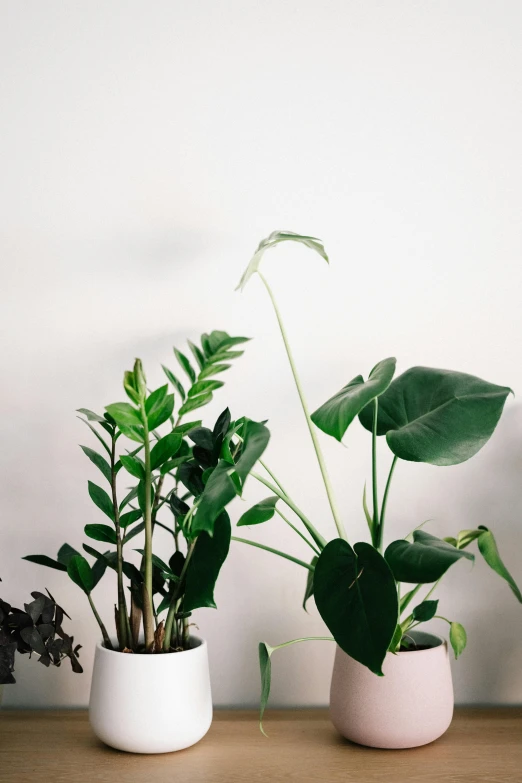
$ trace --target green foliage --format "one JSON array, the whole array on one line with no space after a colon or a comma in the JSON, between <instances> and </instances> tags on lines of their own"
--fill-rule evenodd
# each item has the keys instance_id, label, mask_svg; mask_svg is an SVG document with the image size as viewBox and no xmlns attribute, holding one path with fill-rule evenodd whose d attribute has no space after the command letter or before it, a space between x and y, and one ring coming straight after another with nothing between
<instances>
[{"instance_id":1,"label":"green foliage","mask_svg":"<svg viewBox=\"0 0 522 783\"><path fill-rule=\"evenodd\" d=\"M67 572L71 580L81 588L85 593L89 594L94 587L94 581L91 569L86 559L82 555L78 554L70 558L67 568Z\"/></svg>"},{"instance_id":2,"label":"green foliage","mask_svg":"<svg viewBox=\"0 0 522 783\"><path fill-rule=\"evenodd\" d=\"M267 521L274 517L276 504L279 500L279 496L271 496L266 498L253 506L241 516L236 526L247 526L259 524Z\"/></svg>"},{"instance_id":3,"label":"green foliage","mask_svg":"<svg viewBox=\"0 0 522 783\"><path fill-rule=\"evenodd\" d=\"M452 564L463 558L474 561L474 557L470 553L457 549L450 544L422 530L415 530L413 535L414 541L410 543L404 540L398 540L391 543L386 550L385 557L397 581L411 583L431 583L439 580Z\"/></svg>"},{"instance_id":4,"label":"green foliage","mask_svg":"<svg viewBox=\"0 0 522 783\"><path fill-rule=\"evenodd\" d=\"M458 658L465 648L467 643L467 635L463 626L459 623L455 622L450 622L450 640L456 659Z\"/></svg>"},{"instance_id":5,"label":"green foliage","mask_svg":"<svg viewBox=\"0 0 522 783\"><path fill-rule=\"evenodd\" d=\"M425 600L414 608L412 614L413 620L417 622L424 622L428 621L434 617L436 613L438 604L438 600Z\"/></svg>"},{"instance_id":6,"label":"green foliage","mask_svg":"<svg viewBox=\"0 0 522 783\"><path fill-rule=\"evenodd\" d=\"M388 358L378 363L372 370L366 382L360 374L351 380L347 385L312 414L311 419L323 432L341 441L349 425L370 402L384 393L389 386L395 374L396 358Z\"/></svg>"},{"instance_id":7,"label":"green foliage","mask_svg":"<svg viewBox=\"0 0 522 783\"><path fill-rule=\"evenodd\" d=\"M478 548L486 563L500 576L507 582L518 601L522 603L522 595L513 578L505 566L499 554L496 542L492 532L488 529L482 526L478 529L482 531L477 539Z\"/></svg>"},{"instance_id":8,"label":"green foliage","mask_svg":"<svg viewBox=\"0 0 522 783\"><path fill-rule=\"evenodd\" d=\"M415 366L396 378L379 398L377 434L384 435L392 452L401 459L438 465L451 465L458 464L472 457L484 446L494 432L508 395L511 391L508 387L498 386L464 373ZM359 414L362 425L368 430L372 431L373 417L371 409L367 407Z\"/></svg>"},{"instance_id":9,"label":"green foliage","mask_svg":"<svg viewBox=\"0 0 522 783\"><path fill-rule=\"evenodd\" d=\"M114 522L114 511L112 502L107 493L102 488L90 481L88 481L88 487L89 495L96 506Z\"/></svg>"},{"instance_id":10,"label":"green foliage","mask_svg":"<svg viewBox=\"0 0 522 783\"><path fill-rule=\"evenodd\" d=\"M201 607L216 608L214 597L214 589L221 568L228 554L231 537L231 526L228 514L224 511L215 520L212 538L207 532L203 532L198 536L191 559L186 572L186 583L182 609L186 612L191 612Z\"/></svg>"},{"instance_id":11,"label":"green foliage","mask_svg":"<svg viewBox=\"0 0 522 783\"><path fill-rule=\"evenodd\" d=\"M322 617L338 644L347 654L367 667L376 674L382 676L382 664L395 631L398 612L397 590L391 570L382 556L370 545L364 542L355 544L354 548L340 538L330 541L322 552L315 567L314 588L316 605Z\"/></svg>"}]
</instances>

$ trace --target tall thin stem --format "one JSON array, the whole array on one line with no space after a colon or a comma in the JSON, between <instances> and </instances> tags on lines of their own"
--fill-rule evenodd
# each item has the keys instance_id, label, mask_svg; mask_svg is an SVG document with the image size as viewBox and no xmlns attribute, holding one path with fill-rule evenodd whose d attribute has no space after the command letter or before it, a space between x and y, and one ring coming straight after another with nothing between
<instances>
[{"instance_id":1,"label":"tall thin stem","mask_svg":"<svg viewBox=\"0 0 522 783\"><path fill-rule=\"evenodd\" d=\"M152 546L152 526L151 469L149 434L147 416L144 404L142 404L142 417L144 433L144 452L145 474L144 481L145 507L144 520L145 524L144 571L143 596L143 619L146 650L150 652L154 647L153 591Z\"/></svg>"},{"instance_id":2,"label":"tall thin stem","mask_svg":"<svg viewBox=\"0 0 522 783\"><path fill-rule=\"evenodd\" d=\"M123 648L132 646L132 642L129 632L130 628L124 589L123 578L123 547L121 534L119 508L117 499L116 478L115 464L116 460L116 442L115 433L113 433L111 447L111 485L114 520L116 535L117 567L117 584L118 606L117 612L118 628L118 636L121 642Z\"/></svg>"},{"instance_id":3,"label":"tall thin stem","mask_svg":"<svg viewBox=\"0 0 522 783\"><path fill-rule=\"evenodd\" d=\"M277 487L255 472L251 472L251 476L263 484L275 494L282 499L285 503L301 520L317 545L322 549L326 546L326 541L304 514L288 496Z\"/></svg>"},{"instance_id":4,"label":"tall thin stem","mask_svg":"<svg viewBox=\"0 0 522 783\"><path fill-rule=\"evenodd\" d=\"M169 607L165 627L165 632L163 648L163 652L169 652L171 645L172 633L173 625L177 609L178 599L183 585L183 581L196 544L196 538L189 545L183 567Z\"/></svg>"},{"instance_id":5,"label":"tall thin stem","mask_svg":"<svg viewBox=\"0 0 522 783\"><path fill-rule=\"evenodd\" d=\"M293 524L280 510L276 508L275 510L278 515L283 519L290 528L294 530L302 539L313 550L316 555L320 554L319 550L311 543L302 532L295 526Z\"/></svg>"},{"instance_id":6,"label":"tall thin stem","mask_svg":"<svg viewBox=\"0 0 522 783\"><path fill-rule=\"evenodd\" d=\"M113 651L113 647L108 634L105 626L95 606L90 593L86 593L88 600L96 620L97 621L101 631L104 644L105 648Z\"/></svg>"},{"instance_id":7,"label":"tall thin stem","mask_svg":"<svg viewBox=\"0 0 522 783\"><path fill-rule=\"evenodd\" d=\"M260 460L259 459L259 463L269 475L272 479L274 482L285 495L287 495L287 493L285 489L277 478L274 474L269 468L264 461Z\"/></svg>"},{"instance_id":8,"label":"tall thin stem","mask_svg":"<svg viewBox=\"0 0 522 783\"><path fill-rule=\"evenodd\" d=\"M339 514L333 492L333 488L330 481L322 452L310 415L304 393L293 357L280 312L270 287L263 275L258 271L258 273L270 297L276 316L285 347L287 355L303 410L315 451L332 513L339 537L347 540L346 532Z\"/></svg>"},{"instance_id":9,"label":"tall thin stem","mask_svg":"<svg viewBox=\"0 0 522 783\"><path fill-rule=\"evenodd\" d=\"M382 549L385 517L387 506L388 498L391 482L398 459L398 457L394 456L387 479L381 509L377 544L379 549Z\"/></svg>"},{"instance_id":10,"label":"tall thin stem","mask_svg":"<svg viewBox=\"0 0 522 783\"><path fill-rule=\"evenodd\" d=\"M373 399L373 415L372 438L372 486L373 508L373 515L372 536L374 546L379 547L379 514L378 497L377 474L377 432L378 410L378 398Z\"/></svg>"},{"instance_id":11,"label":"tall thin stem","mask_svg":"<svg viewBox=\"0 0 522 783\"><path fill-rule=\"evenodd\" d=\"M288 554L262 544L243 538L232 536L231 539L232 540L250 545L264 550L282 557L303 567L310 571L314 571L315 570L314 566Z\"/></svg>"}]
</instances>

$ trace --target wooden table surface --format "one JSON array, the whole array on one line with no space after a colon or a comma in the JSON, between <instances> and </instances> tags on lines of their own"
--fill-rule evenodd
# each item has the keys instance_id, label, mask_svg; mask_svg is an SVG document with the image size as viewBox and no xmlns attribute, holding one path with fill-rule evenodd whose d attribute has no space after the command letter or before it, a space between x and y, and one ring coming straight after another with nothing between
<instances>
[{"instance_id":1,"label":"wooden table surface","mask_svg":"<svg viewBox=\"0 0 522 783\"><path fill-rule=\"evenodd\" d=\"M522 708L488 709L457 709L452 726L440 740L421 748L397 751L369 749L352 744L339 737L329 721L326 710L270 711L266 717L265 727L270 736L267 740L258 730L257 713L241 711L217 711L210 732L198 745L177 753L148 756L123 753L104 746L91 734L86 711L20 711L0 710L0 783L29 783L33 781L98 783L247 783L282 781L301 783L316 781L352 783L371 783L375 781L429 783L522 783Z\"/></svg>"}]
</instances>

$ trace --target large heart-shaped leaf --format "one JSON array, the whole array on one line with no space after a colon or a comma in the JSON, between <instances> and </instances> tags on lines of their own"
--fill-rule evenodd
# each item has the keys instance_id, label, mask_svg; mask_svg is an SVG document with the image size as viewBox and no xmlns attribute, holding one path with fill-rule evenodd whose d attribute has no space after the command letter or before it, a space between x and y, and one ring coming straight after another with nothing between
<instances>
[{"instance_id":1,"label":"large heart-shaped leaf","mask_svg":"<svg viewBox=\"0 0 522 783\"><path fill-rule=\"evenodd\" d=\"M221 568L228 554L231 537L231 526L228 514L223 511L215 521L212 538L206 532L202 532L197 539L192 557L187 568L185 593L183 603L183 611L190 612L201 607L216 608L214 597L214 589Z\"/></svg>"},{"instance_id":2,"label":"large heart-shaped leaf","mask_svg":"<svg viewBox=\"0 0 522 783\"><path fill-rule=\"evenodd\" d=\"M453 563L462 558L473 561L474 557L471 553L461 550L444 541L421 530L415 530L413 534L414 541L411 543L403 539L392 542L385 551L385 558L389 565L397 582L413 583L418 584L435 582L444 574Z\"/></svg>"},{"instance_id":3,"label":"large heart-shaped leaf","mask_svg":"<svg viewBox=\"0 0 522 783\"><path fill-rule=\"evenodd\" d=\"M412 367L394 380L379 399L377 435L385 435L391 451L401 459L438 465L450 465L462 463L478 452L490 438L499 420L507 397L511 391L508 387L498 386L468 374L458 372L422 367ZM373 413L368 406L359 413L360 421L367 430L372 431Z\"/></svg>"},{"instance_id":4,"label":"large heart-shaped leaf","mask_svg":"<svg viewBox=\"0 0 522 783\"><path fill-rule=\"evenodd\" d=\"M322 552L315 567L314 582L315 601L321 616L341 648L350 656L378 675L382 675L382 664L396 628L398 613L398 603L396 585L389 566L379 552L370 545L363 542L355 544L353 549L344 539L334 539L328 543Z\"/></svg>"},{"instance_id":5,"label":"large heart-shaped leaf","mask_svg":"<svg viewBox=\"0 0 522 783\"><path fill-rule=\"evenodd\" d=\"M274 231L266 238L261 241L256 251L242 277L236 289L243 291L250 277L258 271L260 263L265 251L284 241L292 241L300 243L315 251L328 263L329 260L321 240L316 238L287 231Z\"/></svg>"},{"instance_id":6,"label":"large heart-shaped leaf","mask_svg":"<svg viewBox=\"0 0 522 783\"><path fill-rule=\"evenodd\" d=\"M357 376L312 414L311 419L323 432L341 441L348 427L357 415L374 399L380 395L389 387L394 375L396 364L396 359L392 357L379 362L372 370L366 383L361 375Z\"/></svg>"}]
</instances>

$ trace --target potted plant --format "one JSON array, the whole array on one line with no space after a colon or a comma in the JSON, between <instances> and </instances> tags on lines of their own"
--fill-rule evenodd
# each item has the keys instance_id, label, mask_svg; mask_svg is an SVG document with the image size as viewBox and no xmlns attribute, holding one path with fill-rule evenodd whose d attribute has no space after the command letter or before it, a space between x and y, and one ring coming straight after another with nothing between
<instances>
[{"instance_id":1,"label":"potted plant","mask_svg":"<svg viewBox=\"0 0 522 783\"><path fill-rule=\"evenodd\" d=\"M62 625L64 616L68 616L64 610L57 604L50 594L46 595L40 592L35 591L31 593L33 600L24 605L24 609L18 609L0 598L0 704L2 699L3 685L15 683L14 670L16 653L39 656L38 661L47 667L52 666L59 667L66 657L70 660L73 672L80 674L83 670L78 659L81 645L74 645L74 637L69 636L63 629Z\"/></svg>"},{"instance_id":2,"label":"potted plant","mask_svg":"<svg viewBox=\"0 0 522 783\"><path fill-rule=\"evenodd\" d=\"M110 545L106 552L84 543L83 550L95 561L90 563L84 555L65 544L54 560L42 555L28 555L27 560L62 570L85 592L103 637L96 649L90 701L90 721L97 736L112 747L143 754L176 751L194 744L204 736L211 724L212 708L206 642L190 633L191 614L200 607L215 607L214 587L229 550L231 529L226 507L243 489L246 478L268 443L269 434L264 424L244 418L234 421L226 408L210 430L199 420L186 421L186 415L206 405L223 382L217 379L242 352L233 349L248 338L230 336L218 330L202 336L200 346L189 343L198 367L197 371L186 355L175 349L175 354L190 382L187 390L167 366L162 368L181 403L177 405L168 383L149 393L141 361L137 359L132 370L124 373L123 385L129 401L107 405L103 416L82 408L79 412L101 446L102 452L83 446L84 453L102 474L107 489L89 480L88 493L110 524L86 524L84 532L91 539ZM116 571L115 635L111 635L96 608L91 594L108 568ZM159 529L169 532L173 550L167 561L153 552L153 535ZM121 475L133 482L120 497ZM135 537L143 533L144 545L135 548ZM139 556L139 563L132 563L131 543ZM169 511L168 521L161 515Z\"/></svg>"},{"instance_id":3,"label":"potted plant","mask_svg":"<svg viewBox=\"0 0 522 783\"><path fill-rule=\"evenodd\" d=\"M287 240L302 243L329 261L322 243L316 238L276 231L261 243L238 285L242 290L254 273L260 277L272 301L337 530L338 536L328 543L272 473L252 474L270 490L271 495L247 511L238 522L239 526L263 523L278 513L285 519L281 507L295 514L303 529L294 528L311 547L311 562L304 562L285 553L239 537L235 539L259 546L296 562L308 571L303 606L313 595L318 609L332 636L319 637L337 642L331 690L331 718L342 735L361 744L386 748L403 748L425 744L439 737L450 724L453 708L453 695L447 645L443 638L418 630L418 626L435 617L449 625L449 641L457 658L466 646L466 633L461 623L440 614L434 591L450 566L462 559L474 560L468 547L474 543L489 566L506 581L519 602L522 595L500 557L493 534L487 527L460 531L441 540L418 526L407 539L384 543L385 522L393 475L399 461L422 462L438 466L456 465L472 457L490 440L511 390L463 373L416 366L395 377L396 359L388 358L374 366L366 380L359 375L310 415L275 297L258 267L265 250ZM372 473L370 508L364 491L361 513L365 514L371 540L350 544L336 501L317 435L317 428L340 442L356 418L370 434ZM306 639L297 639L273 647L262 642L259 647L262 682L261 721L270 691L271 655L275 650ZM390 451L390 466L382 497L378 493L377 448L383 441Z\"/></svg>"}]
</instances>

